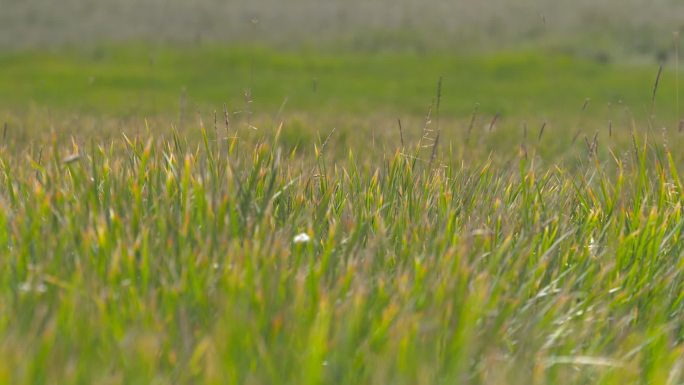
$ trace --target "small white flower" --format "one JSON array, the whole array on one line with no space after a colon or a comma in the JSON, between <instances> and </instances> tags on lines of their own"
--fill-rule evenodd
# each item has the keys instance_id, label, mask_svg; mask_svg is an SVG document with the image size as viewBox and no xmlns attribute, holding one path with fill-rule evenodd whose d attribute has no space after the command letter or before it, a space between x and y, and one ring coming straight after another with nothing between
<instances>
[{"instance_id":1,"label":"small white flower","mask_svg":"<svg viewBox=\"0 0 684 385\"><path fill-rule=\"evenodd\" d=\"M310 242L311 240L310 236L306 233L299 233L301 234L297 234L293 239L293 243L297 244L306 243Z\"/></svg>"},{"instance_id":2,"label":"small white flower","mask_svg":"<svg viewBox=\"0 0 684 385\"><path fill-rule=\"evenodd\" d=\"M588 247L591 257L596 257L599 245L598 244L592 236L589 243Z\"/></svg>"}]
</instances>

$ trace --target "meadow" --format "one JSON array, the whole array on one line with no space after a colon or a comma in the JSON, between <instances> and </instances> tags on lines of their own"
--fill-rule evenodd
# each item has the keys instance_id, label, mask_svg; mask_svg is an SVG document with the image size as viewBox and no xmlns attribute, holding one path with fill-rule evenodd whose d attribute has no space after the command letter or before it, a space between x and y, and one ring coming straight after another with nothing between
<instances>
[{"instance_id":1,"label":"meadow","mask_svg":"<svg viewBox=\"0 0 684 385\"><path fill-rule=\"evenodd\" d=\"M292 49L280 50L267 46L223 46L214 44L192 45L179 49L166 45L128 44L54 50L11 51L0 55L1 74L0 102L5 110L21 111L31 104L54 109L87 113L142 116L178 112L183 102L187 114L208 113L226 103L232 112L245 109L245 103L254 101L254 113L273 114L279 111L354 115L363 117L374 114L424 115L435 95L436 82L442 76L444 96L440 111L447 116L468 116L477 104L485 113L517 118L531 117L566 118L577 116L589 99L591 115L613 119L627 107L643 119L655 112L667 114L675 110L674 62L666 63L656 101L659 110L652 111L652 92L658 68L655 62L612 63L604 58L555 50L521 50L474 54L467 51L425 53L401 51L381 51L373 54L351 50Z\"/></svg>"},{"instance_id":2,"label":"meadow","mask_svg":"<svg viewBox=\"0 0 684 385\"><path fill-rule=\"evenodd\" d=\"M17 50L0 53L0 285L0 384L568 384L681 383L684 379L684 255L682 206L682 143L675 63L632 62L550 49L536 49L474 53L330 50L203 44L184 47L140 43L47 50Z\"/></svg>"}]
</instances>

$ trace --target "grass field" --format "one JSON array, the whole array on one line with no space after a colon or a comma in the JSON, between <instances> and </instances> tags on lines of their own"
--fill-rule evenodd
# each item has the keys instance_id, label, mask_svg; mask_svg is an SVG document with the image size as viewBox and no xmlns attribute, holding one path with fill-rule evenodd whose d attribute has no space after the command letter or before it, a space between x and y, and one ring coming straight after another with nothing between
<instances>
[{"instance_id":1,"label":"grass field","mask_svg":"<svg viewBox=\"0 0 684 385\"><path fill-rule=\"evenodd\" d=\"M651 63L634 64L606 63L596 58L551 51L534 50L474 55L454 53L423 54L403 52L382 52L372 55L366 53L299 50L282 51L269 48L205 46L177 49L166 47L118 45L95 48L54 52L32 51L0 54L0 103L7 108L22 110L31 103L41 106L85 112L139 115L177 112L183 97L189 115L199 111L206 113L226 103L233 110L245 110L246 98L254 102L251 109L264 114L280 111L333 114L348 113L356 116L382 113L423 116L434 96L436 80L443 78L442 114L449 116L467 116L478 103L482 111L491 114L499 113L504 117L575 117L589 98L589 113L609 119L629 107L637 116L646 117L650 114L653 85L659 65ZM673 63L668 63L663 74L657 101L658 111L672 117L675 101Z\"/></svg>"},{"instance_id":2,"label":"grass field","mask_svg":"<svg viewBox=\"0 0 684 385\"><path fill-rule=\"evenodd\" d=\"M626 384L676 384L684 382L684 221L682 207L683 134L679 132L675 72L668 62L654 87L659 68L651 64L606 62L594 58L540 50L491 54L341 53L210 46L185 48L124 45L92 49L0 53L0 253L0 358L0 384Z\"/></svg>"}]
</instances>

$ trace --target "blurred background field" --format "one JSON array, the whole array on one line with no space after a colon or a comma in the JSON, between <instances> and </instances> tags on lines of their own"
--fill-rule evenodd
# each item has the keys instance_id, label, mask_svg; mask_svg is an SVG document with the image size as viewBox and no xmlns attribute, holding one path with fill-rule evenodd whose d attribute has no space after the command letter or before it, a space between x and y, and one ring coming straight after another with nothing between
<instances>
[{"instance_id":1,"label":"blurred background field","mask_svg":"<svg viewBox=\"0 0 684 385\"><path fill-rule=\"evenodd\" d=\"M486 114L521 120L533 118L552 119L573 116L589 99L591 108L583 113L605 120L615 118L627 107L642 119L651 113L651 93L659 64L664 64L657 113L671 120L675 116L674 47L673 33L683 24L684 5L671 1L607 1L598 3L587 1L560 2L544 0L504 1L309 1L212 1L82 1L4 0L0 1L0 106L18 112L32 106L123 116L180 113L182 103L190 114L220 108L225 102L232 111L242 111L249 100L251 112L328 114L333 113L407 115L423 115L433 97L437 78L444 77L443 114L467 117L476 105Z\"/></svg>"},{"instance_id":2,"label":"blurred background field","mask_svg":"<svg viewBox=\"0 0 684 385\"><path fill-rule=\"evenodd\" d=\"M591 109L600 112L630 107L641 116L650 111L652 90L658 67L654 65L611 65L563 54L532 51L511 51L486 55L453 55L442 53L423 54L394 52L373 54L353 52L279 51L269 48L209 46L179 48L136 46L109 46L90 49L70 49L56 53L49 52L9 53L0 57L1 73L0 103L18 110L30 104L75 110L129 114L146 114L178 110L182 100L192 112L201 107L221 106L224 102L232 108L244 109L247 101L253 102L252 108L261 111L324 112L411 114L424 114L434 95L437 79L444 77L442 112L449 115L468 115L477 104L486 113L515 117L554 114L575 115L589 99ZM673 72L668 70L663 76L657 103L662 110L672 113L675 99Z\"/></svg>"},{"instance_id":3,"label":"blurred background field","mask_svg":"<svg viewBox=\"0 0 684 385\"><path fill-rule=\"evenodd\" d=\"M399 120L403 121L407 138L419 137L430 107L434 107L438 79L442 79L439 114L443 128L442 141L463 141L466 136L487 137L483 151L516 152L517 144L543 127L554 138L540 146L539 155L551 162L583 150L584 137L613 140L635 129L679 132L675 32L681 27L684 4L662 0L650 1L560 2L545 0L503 1L339 1L154 0L93 2L74 0L60 2L0 0L0 117L10 134L28 138L51 132L66 138L83 131L86 121L91 134L112 135L122 131L139 132L147 118L162 127L175 127L193 134L227 110L230 119L244 127L261 128L265 136L284 122L282 138L292 145L306 143L335 129L340 140L338 148L362 148L397 141Z\"/></svg>"}]
</instances>

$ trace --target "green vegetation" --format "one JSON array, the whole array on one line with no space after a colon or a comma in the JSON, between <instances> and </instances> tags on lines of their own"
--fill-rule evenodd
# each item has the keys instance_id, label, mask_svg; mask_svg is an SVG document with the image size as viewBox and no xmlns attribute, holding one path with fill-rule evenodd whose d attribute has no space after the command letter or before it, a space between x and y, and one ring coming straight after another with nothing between
<instances>
[{"instance_id":1,"label":"green vegetation","mask_svg":"<svg viewBox=\"0 0 684 385\"><path fill-rule=\"evenodd\" d=\"M683 139L677 133L616 132L571 145L569 136L530 133L527 139L505 129L443 144L435 153L439 116L435 114L418 141L407 140L401 149L399 132L383 137L383 150L361 151L363 139L334 133L298 148L288 145L284 129L269 127L253 130L242 120L182 132L151 126L142 132L106 140L95 134L70 139L58 133L18 139L8 130L0 150L1 179L0 198L0 282L5 289L0 296L0 383L22 384L277 383L307 384L446 383L660 383L681 381L684 277L683 270L681 157L666 148L679 148ZM545 162L536 153L548 145L566 146ZM575 163L565 162L561 156L575 153ZM293 241L304 232L310 242ZM344 157L334 154L342 146Z\"/></svg>"},{"instance_id":2,"label":"green vegetation","mask_svg":"<svg viewBox=\"0 0 684 385\"><path fill-rule=\"evenodd\" d=\"M544 384L674 384L684 382L684 231L682 169L684 162L673 71L666 65L653 98L657 66L607 63L579 56L541 51L481 55L284 51L262 48L118 46L88 50L0 52L0 286L0 384Z\"/></svg>"},{"instance_id":3,"label":"green vegetation","mask_svg":"<svg viewBox=\"0 0 684 385\"><path fill-rule=\"evenodd\" d=\"M53 53L20 52L0 54L0 105L19 111L30 103L45 107L100 113L139 115L178 112L181 103L187 106L187 113L193 115L196 109L214 108L225 103L233 110L273 113L283 108L287 112L304 112L308 114L341 114L368 115L380 113L423 116L433 96L434 84L440 76L444 78L442 113L448 116L468 116L477 103L482 111L491 114L500 113L505 118L541 117L567 119L578 114L586 99L591 99L589 115L613 118L627 106L638 116L647 117L651 104L651 91L658 69L655 65L632 65L608 64L584 57L544 51L500 53L481 56L446 54L380 53L372 55L350 52L343 54L301 50L286 52L263 48L190 47L186 50L125 46ZM671 117L674 110L674 79L668 65L663 74L658 103L660 112Z\"/></svg>"}]
</instances>

